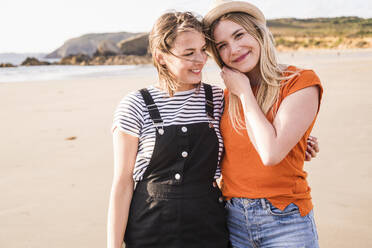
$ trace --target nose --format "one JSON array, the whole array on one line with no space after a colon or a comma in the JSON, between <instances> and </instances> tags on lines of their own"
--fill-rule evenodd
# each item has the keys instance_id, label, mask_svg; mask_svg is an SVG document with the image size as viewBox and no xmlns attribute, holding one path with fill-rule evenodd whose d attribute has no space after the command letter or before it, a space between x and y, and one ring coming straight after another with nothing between
<instances>
[{"instance_id":1,"label":"nose","mask_svg":"<svg viewBox=\"0 0 372 248\"><path fill-rule=\"evenodd\" d=\"M234 55L240 52L241 49L239 45L235 43L231 43L233 44L230 44L231 54Z\"/></svg>"},{"instance_id":2,"label":"nose","mask_svg":"<svg viewBox=\"0 0 372 248\"><path fill-rule=\"evenodd\" d=\"M206 62L207 58L207 54L205 52L202 52L195 54L195 56L193 60L194 63L203 64Z\"/></svg>"}]
</instances>

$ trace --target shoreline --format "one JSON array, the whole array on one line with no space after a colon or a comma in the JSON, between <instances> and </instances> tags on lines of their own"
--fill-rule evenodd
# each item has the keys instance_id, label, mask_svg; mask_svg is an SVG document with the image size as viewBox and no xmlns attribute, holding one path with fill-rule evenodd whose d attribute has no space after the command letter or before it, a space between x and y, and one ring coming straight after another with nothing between
<instances>
[{"instance_id":1,"label":"shoreline","mask_svg":"<svg viewBox=\"0 0 372 248\"><path fill-rule=\"evenodd\" d=\"M153 73L156 77L156 71L152 64L141 64L137 65L101 65L97 66L63 65L35 66L23 66L8 68L0 68L0 85L3 85L7 83L30 83L40 81L55 81L89 79L99 78L102 79L112 79L129 75L136 73ZM372 56L372 48L370 49L347 49L343 50L323 49L313 50L289 51L284 51L278 52L278 58L280 63L289 64L295 63L296 59L306 56L309 59L314 59L319 63L325 63L334 57L345 60L352 60L356 58L359 60L368 61ZM210 56L204 70L208 70L209 67L218 67ZM308 67L309 62L305 60L301 65Z\"/></svg>"},{"instance_id":2,"label":"shoreline","mask_svg":"<svg viewBox=\"0 0 372 248\"><path fill-rule=\"evenodd\" d=\"M123 55L115 55L113 56L109 56L104 59L99 59L99 56L90 58L95 64L90 64L86 61L82 61L81 63L71 62L75 59L57 58L52 58L35 57L39 62L40 64L36 65L32 65L30 64L26 65L22 65L26 60L33 57L26 57L24 61L17 63L13 63L10 61L0 60L0 68L9 68L35 66L60 66L64 65L77 66L93 66L116 65L145 65L153 63L149 57L150 56L142 56L124 55L130 58L126 59L130 62L124 64L122 63L116 63L122 60L120 57ZM296 53L305 51L310 52L330 52L334 51L339 52L352 52L365 51L369 52L372 51L372 47L360 48L354 47L356 48L312 48L300 47L295 49L285 48L278 48L277 46L278 53L287 53L289 52ZM72 58L76 57L82 55L72 55ZM148 61L148 63L141 63L141 61ZM60 63L64 60L66 60L65 63ZM48 64L42 64L43 63L50 63ZM20 53L16 55L21 55Z\"/></svg>"}]
</instances>

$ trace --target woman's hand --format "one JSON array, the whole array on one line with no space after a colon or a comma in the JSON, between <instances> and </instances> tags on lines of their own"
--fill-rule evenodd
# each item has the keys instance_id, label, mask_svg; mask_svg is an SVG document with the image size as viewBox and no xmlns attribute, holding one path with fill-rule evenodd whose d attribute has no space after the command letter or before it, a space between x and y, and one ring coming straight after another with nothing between
<instances>
[{"instance_id":1,"label":"woman's hand","mask_svg":"<svg viewBox=\"0 0 372 248\"><path fill-rule=\"evenodd\" d=\"M319 151L319 144L317 138L313 136L309 136L307 140L307 149L305 153L305 161L311 161L311 159L316 157L316 156Z\"/></svg>"},{"instance_id":2,"label":"woman's hand","mask_svg":"<svg viewBox=\"0 0 372 248\"><path fill-rule=\"evenodd\" d=\"M220 74L222 78L223 79L227 89L233 94L239 97L243 93L248 91L246 90L251 90L250 81L248 77L244 74L234 69L231 69L225 66L224 66Z\"/></svg>"}]
</instances>

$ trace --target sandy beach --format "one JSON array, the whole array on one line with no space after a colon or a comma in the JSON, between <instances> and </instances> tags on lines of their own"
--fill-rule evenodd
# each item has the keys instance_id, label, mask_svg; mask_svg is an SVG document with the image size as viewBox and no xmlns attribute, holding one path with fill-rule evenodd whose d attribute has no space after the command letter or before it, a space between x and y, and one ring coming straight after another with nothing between
<instances>
[{"instance_id":1,"label":"sandy beach","mask_svg":"<svg viewBox=\"0 0 372 248\"><path fill-rule=\"evenodd\" d=\"M113 112L120 99L128 93L154 83L156 79L155 70L149 65L137 69L125 76L97 78L9 83L0 83L0 149L0 248L39 248L50 247L57 248L106 247L106 216L113 169L111 127ZM372 80L370 75L372 66L372 50L351 51L305 51L280 53L281 62L314 69L323 83L324 94L320 112L313 134L319 138L321 151L316 159L305 165L312 190L314 209L321 247L372 247L372 216L368 213L372 203L372 171L370 158L372 145ZM211 60L204 71L204 81L222 86L218 69Z\"/></svg>"}]
</instances>

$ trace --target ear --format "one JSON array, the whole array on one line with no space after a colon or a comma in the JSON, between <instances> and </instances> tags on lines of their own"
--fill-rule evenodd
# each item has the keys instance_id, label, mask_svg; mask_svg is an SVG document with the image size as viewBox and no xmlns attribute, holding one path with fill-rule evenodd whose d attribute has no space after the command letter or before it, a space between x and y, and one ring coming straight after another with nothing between
<instances>
[{"instance_id":1,"label":"ear","mask_svg":"<svg viewBox=\"0 0 372 248\"><path fill-rule=\"evenodd\" d=\"M164 65L166 64L165 62L164 53L163 55L160 51L156 51L155 53L155 57L158 62L160 65Z\"/></svg>"}]
</instances>

